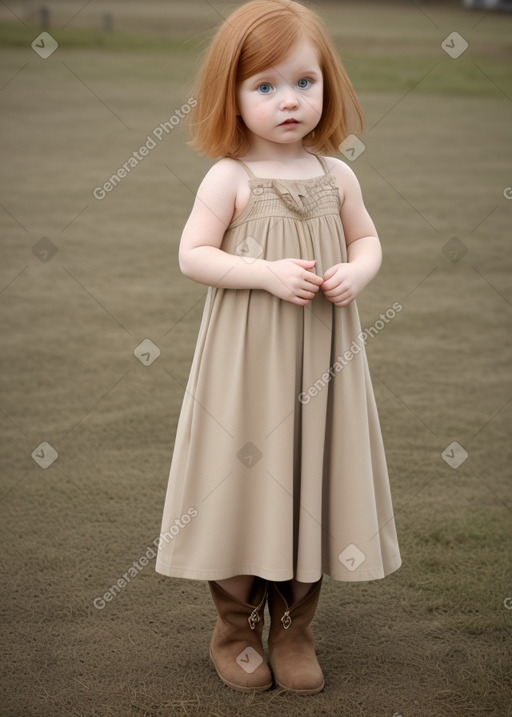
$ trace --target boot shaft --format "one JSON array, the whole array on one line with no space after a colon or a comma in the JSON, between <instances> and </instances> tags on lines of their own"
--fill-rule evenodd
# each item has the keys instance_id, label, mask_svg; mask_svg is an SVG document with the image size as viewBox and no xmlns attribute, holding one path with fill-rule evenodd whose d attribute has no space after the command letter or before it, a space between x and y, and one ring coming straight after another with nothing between
<instances>
[{"instance_id":1,"label":"boot shaft","mask_svg":"<svg viewBox=\"0 0 512 717\"><path fill-rule=\"evenodd\" d=\"M301 599L294 603L286 597L283 590L279 588L276 583L269 583L268 602L271 619L271 624L269 640L279 635L281 629L294 631L308 627L313 618L317 608L323 577L318 581L313 584L307 593Z\"/></svg>"},{"instance_id":2,"label":"boot shaft","mask_svg":"<svg viewBox=\"0 0 512 717\"><path fill-rule=\"evenodd\" d=\"M225 590L216 581L208 581L211 594L218 612L224 622L235 627L239 627L242 621L246 620L251 630L256 630L261 631L264 623L264 609L267 597L268 589L268 584L266 580L256 577L254 589L252 592L256 599L249 603L242 602Z\"/></svg>"}]
</instances>

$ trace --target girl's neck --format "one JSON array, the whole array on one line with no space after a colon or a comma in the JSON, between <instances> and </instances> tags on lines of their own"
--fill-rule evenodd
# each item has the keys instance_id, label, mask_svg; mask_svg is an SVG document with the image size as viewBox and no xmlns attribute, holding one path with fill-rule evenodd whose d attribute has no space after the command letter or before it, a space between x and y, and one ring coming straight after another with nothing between
<instances>
[{"instance_id":1,"label":"girl's neck","mask_svg":"<svg viewBox=\"0 0 512 717\"><path fill-rule=\"evenodd\" d=\"M292 164L301 160L308 160L311 156L311 152L305 149L302 143L281 144L262 140L258 142L259 138L254 138L250 143L249 150L241 159L250 162L270 162L283 165Z\"/></svg>"}]
</instances>

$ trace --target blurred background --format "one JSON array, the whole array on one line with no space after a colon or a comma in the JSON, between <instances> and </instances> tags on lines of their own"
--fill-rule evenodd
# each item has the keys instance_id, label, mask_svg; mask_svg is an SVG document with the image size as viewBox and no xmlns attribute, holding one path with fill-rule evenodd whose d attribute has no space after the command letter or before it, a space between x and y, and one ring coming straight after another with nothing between
<instances>
[{"instance_id":1,"label":"blurred background","mask_svg":"<svg viewBox=\"0 0 512 717\"><path fill-rule=\"evenodd\" d=\"M357 300L363 327L370 327L397 301L404 308L366 345L386 448L403 566L386 580L346 585L326 578L314 626L318 655L326 676L325 692L310 699L269 692L254 698L234 693L220 683L207 657L215 615L206 583L165 578L155 573L152 547L158 536L176 427L207 289L182 277L177 264L177 245L200 181L213 162L187 148L186 120L201 55L219 24L238 4L213 0L10 2L0 3L0 230L3 260L0 265L1 372L0 519L2 574L3 688L0 715L106 715L324 715L351 717L501 717L512 714L510 631L512 617L511 542L511 343L510 230L512 214L512 17L507 2L310 2L324 19L363 106L367 123L356 152L337 153L355 170L384 249L381 273Z\"/></svg>"}]
</instances>

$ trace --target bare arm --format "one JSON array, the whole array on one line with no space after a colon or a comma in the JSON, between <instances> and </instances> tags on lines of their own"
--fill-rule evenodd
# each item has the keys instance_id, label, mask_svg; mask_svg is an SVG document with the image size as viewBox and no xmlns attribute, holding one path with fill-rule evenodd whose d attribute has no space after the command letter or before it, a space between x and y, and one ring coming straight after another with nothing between
<instances>
[{"instance_id":1,"label":"bare arm","mask_svg":"<svg viewBox=\"0 0 512 717\"><path fill-rule=\"evenodd\" d=\"M348 262L335 265L325 272L321 288L327 298L337 306L346 306L351 303L379 271L382 260L382 250L375 226L365 207L359 183L353 171L340 160L332 160L336 162L333 172L343 190L343 199L340 214L346 238Z\"/></svg>"},{"instance_id":2,"label":"bare arm","mask_svg":"<svg viewBox=\"0 0 512 717\"><path fill-rule=\"evenodd\" d=\"M237 188L236 173L230 165L221 161L212 167L203 180L198 190L192 210L182 234L179 249L179 263L182 273L189 278L201 283L222 288L263 288L263 280L262 276L263 262L259 260L249 263L242 257L229 254L220 249L224 235L234 213Z\"/></svg>"},{"instance_id":3,"label":"bare arm","mask_svg":"<svg viewBox=\"0 0 512 717\"><path fill-rule=\"evenodd\" d=\"M182 234L179 250L179 263L181 271L188 277L200 283L219 288L236 289L263 289L281 298L303 306L313 298L322 280L313 273L314 261L287 259L272 262L262 259L248 261L243 257L228 253L220 249L225 232L233 217L237 192L241 181L246 181L246 177L232 160L221 160L210 169L199 188L193 208Z\"/></svg>"}]
</instances>

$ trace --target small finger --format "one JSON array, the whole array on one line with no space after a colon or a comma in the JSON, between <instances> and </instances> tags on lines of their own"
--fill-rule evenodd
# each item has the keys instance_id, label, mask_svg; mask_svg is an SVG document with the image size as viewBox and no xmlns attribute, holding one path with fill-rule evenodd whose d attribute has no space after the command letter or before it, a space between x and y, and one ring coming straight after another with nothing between
<instances>
[{"instance_id":1,"label":"small finger","mask_svg":"<svg viewBox=\"0 0 512 717\"><path fill-rule=\"evenodd\" d=\"M335 279L330 279L332 280L324 281L322 284L322 289L325 293L325 291L330 291L340 286L339 285Z\"/></svg>"},{"instance_id":2,"label":"small finger","mask_svg":"<svg viewBox=\"0 0 512 717\"><path fill-rule=\"evenodd\" d=\"M323 279L312 271L311 270L306 277L306 281L310 282L318 286L319 286L323 283Z\"/></svg>"},{"instance_id":3,"label":"small finger","mask_svg":"<svg viewBox=\"0 0 512 717\"><path fill-rule=\"evenodd\" d=\"M322 278L323 278L324 281L330 279L333 275L335 273L336 269L335 267L331 267L325 271Z\"/></svg>"},{"instance_id":4,"label":"small finger","mask_svg":"<svg viewBox=\"0 0 512 717\"><path fill-rule=\"evenodd\" d=\"M308 300L310 300L315 297L315 293L308 290L302 290L296 295L300 297L300 298L304 298Z\"/></svg>"},{"instance_id":5,"label":"small finger","mask_svg":"<svg viewBox=\"0 0 512 717\"><path fill-rule=\"evenodd\" d=\"M322 287L323 293L327 296L332 297L330 298L338 296L342 294L342 293L343 292L338 289L340 288L335 286L331 288L327 287L327 288Z\"/></svg>"}]
</instances>

